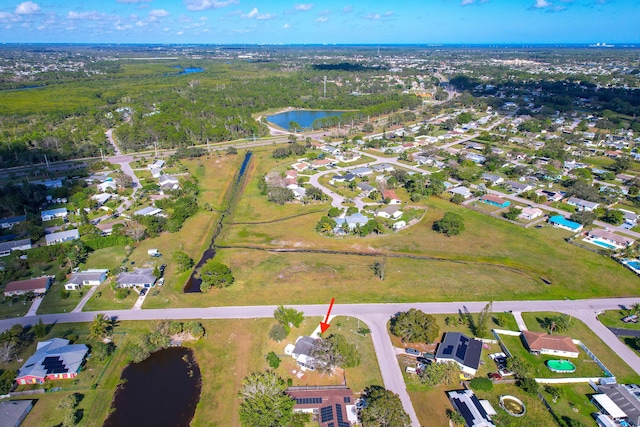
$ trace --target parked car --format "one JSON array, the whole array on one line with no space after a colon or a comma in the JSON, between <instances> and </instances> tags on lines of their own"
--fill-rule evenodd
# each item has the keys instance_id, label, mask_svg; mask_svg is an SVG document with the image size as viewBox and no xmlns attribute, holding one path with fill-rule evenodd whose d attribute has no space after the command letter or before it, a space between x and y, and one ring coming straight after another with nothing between
<instances>
[{"instance_id":1,"label":"parked car","mask_svg":"<svg viewBox=\"0 0 640 427\"><path fill-rule=\"evenodd\" d=\"M144 288L140 290L140 296L144 296L146 294L147 290L148 289Z\"/></svg>"},{"instance_id":2,"label":"parked car","mask_svg":"<svg viewBox=\"0 0 640 427\"><path fill-rule=\"evenodd\" d=\"M416 356L420 356L421 354L422 353L418 350L413 348L406 348L405 350L407 354L415 355Z\"/></svg>"},{"instance_id":3,"label":"parked car","mask_svg":"<svg viewBox=\"0 0 640 427\"><path fill-rule=\"evenodd\" d=\"M409 373L416 373L416 368L412 367L408 367L410 366L406 367L406 372Z\"/></svg>"},{"instance_id":4,"label":"parked car","mask_svg":"<svg viewBox=\"0 0 640 427\"><path fill-rule=\"evenodd\" d=\"M166 264L163 264L159 267L159 271L162 273L164 273L164 272L166 268Z\"/></svg>"},{"instance_id":5,"label":"parked car","mask_svg":"<svg viewBox=\"0 0 640 427\"><path fill-rule=\"evenodd\" d=\"M429 359L422 357L418 356L420 357L417 357L417 361L423 364L427 365L433 362L433 359Z\"/></svg>"},{"instance_id":6,"label":"parked car","mask_svg":"<svg viewBox=\"0 0 640 427\"><path fill-rule=\"evenodd\" d=\"M503 379L502 375L499 373L491 373L488 375L490 379L494 380L498 380L498 381Z\"/></svg>"}]
</instances>

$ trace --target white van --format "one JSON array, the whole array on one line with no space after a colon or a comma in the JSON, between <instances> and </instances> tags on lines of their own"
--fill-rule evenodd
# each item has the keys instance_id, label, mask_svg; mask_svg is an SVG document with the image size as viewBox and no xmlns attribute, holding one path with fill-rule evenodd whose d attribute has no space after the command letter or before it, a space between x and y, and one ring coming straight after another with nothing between
<instances>
[{"instance_id":1,"label":"white van","mask_svg":"<svg viewBox=\"0 0 640 427\"><path fill-rule=\"evenodd\" d=\"M408 373L412 373L412 374L417 372L416 369L416 368L408 366L407 368L406 366L406 372Z\"/></svg>"},{"instance_id":2,"label":"white van","mask_svg":"<svg viewBox=\"0 0 640 427\"><path fill-rule=\"evenodd\" d=\"M148 249L148 255L153 256L155 256L160 253L159 252L157 248L152 248L154 249Z\"/></svg>"}]
</instances>

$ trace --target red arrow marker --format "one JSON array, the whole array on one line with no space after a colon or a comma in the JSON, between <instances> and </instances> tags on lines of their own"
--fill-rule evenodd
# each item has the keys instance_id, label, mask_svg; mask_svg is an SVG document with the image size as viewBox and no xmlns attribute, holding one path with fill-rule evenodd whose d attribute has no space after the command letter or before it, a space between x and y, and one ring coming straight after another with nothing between
<instances>
[{"instance_id":1,"label":"red arrow marker","mask_svg":"<svg viewBox=\"0 0 640 427\"><path fill-rule=\"evenodd\" d=\"M320 322L321 332L322 333L324 333L330 326L329 322L328 324L330 314L334 303L335 298L332 298L327 314L324 320Z\"/></svg>"}]
</instances>

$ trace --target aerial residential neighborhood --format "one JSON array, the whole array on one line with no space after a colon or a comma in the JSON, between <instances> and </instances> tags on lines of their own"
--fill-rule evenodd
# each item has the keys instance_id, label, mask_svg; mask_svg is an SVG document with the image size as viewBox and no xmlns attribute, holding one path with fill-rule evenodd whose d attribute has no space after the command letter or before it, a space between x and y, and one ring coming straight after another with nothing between
<instances>
[{"instance_id":1,"label":"aerial residential neighborhood","mask_svg":"<svg viewBox=\"0 0 640 427\"><path fill-rule=\"evenodd\" d=\"M186 0L182 2L139 1L47 3L17 0L0 6L0 292L0 426L472 427L527 426L640 426L640 61L635 17L640 11L634 1L450 1L416 5L356 1L350 4Z\"/></svg>"}]
</instances>

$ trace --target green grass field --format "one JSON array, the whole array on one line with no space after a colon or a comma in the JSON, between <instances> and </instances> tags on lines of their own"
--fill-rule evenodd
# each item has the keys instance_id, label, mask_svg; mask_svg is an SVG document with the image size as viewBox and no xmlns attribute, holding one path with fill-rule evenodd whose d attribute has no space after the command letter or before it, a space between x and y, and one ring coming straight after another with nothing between
<instances>
[{"instance_id":1,"label":"green grass field","mask_svg":"<svg viewBox=\"0 0 640 427\"><path fill-rule=\"evenodd\" d=\"M47 292L42 302L37 311L37 314L46 314L70 312L75 308L80 301L83 295L88 289L86 288L80 291L67 291L67 298L63 298L61 294L61 289L64 290L64 284L54 284Z\"/></svg>"}]
</instances>

